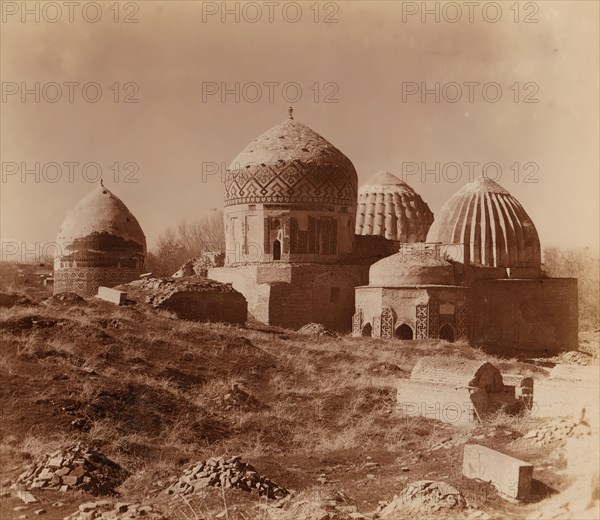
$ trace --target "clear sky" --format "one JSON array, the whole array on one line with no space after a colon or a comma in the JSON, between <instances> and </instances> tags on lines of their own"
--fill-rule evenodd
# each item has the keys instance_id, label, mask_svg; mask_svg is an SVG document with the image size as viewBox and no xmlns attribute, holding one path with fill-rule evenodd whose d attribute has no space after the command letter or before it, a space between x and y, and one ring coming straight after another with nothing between
<instances>
[{"instance_id":1,"label":"clear sky","mask_svg":"<svg viewBox=\"0 0 600 520\"><path fill-rule=\"evenodd\" d=\"M120 197L140 221L151 247L165 227L222 206L223 186L220 174L202 175L230 162L248 142L286 117L291 104L295 117L332 142L354 162L361 184L378 171L389 170L405 178L437 214L445 200L468 181L469 171L481 173L481 164L496 163L501 169L500 183L516 196L536 223L543 246L597 246L599 234L599 3L592 1L546 1L523 3L499 2L483 11L484 1L470 8L464 1L449 7L431 1L423 21L423 2L277 2L227 3L228 15L219 2L172 1L99 2L102 19L88 1L74 8L57 1L63 12L47 8L26 16L20 11L22 2L2 2L1 67L2 82L1 153L2 160L1 241L52 242L67 212L92 188L99 164L107 187ZM498 168L490 166L489 177L498 178Z\"/></svg>"}]
</instances>

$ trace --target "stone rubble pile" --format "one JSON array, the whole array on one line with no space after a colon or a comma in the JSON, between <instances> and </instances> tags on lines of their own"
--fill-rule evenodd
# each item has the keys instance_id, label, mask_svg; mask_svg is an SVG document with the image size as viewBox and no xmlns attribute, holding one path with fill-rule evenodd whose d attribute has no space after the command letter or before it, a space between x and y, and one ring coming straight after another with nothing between
<instances>
[{"instance_id":1,"label":"stone rubble pile","mask_svg":"<svg viewBox=\"0 0 600 520\"><path fill-rule=\"evenodd\" d=\"M561 441L570 438L578 438L591 435L591 428L586 422L580 422L570 419L560 419L535 430L530 431L524 435L523 439L532 439L537 445L542 446L554 441Z\"/></svg>"},{"instance_id":2,"label":"stone rubble pile","mask_svg":"<svg viewBox=\"0 0 600 520\"><path fill-rule=\"evenodd\" d=\"M409 510L428 511L435 512L444 509L454 509L452 510L464 509L468 507L467 501L463 494L455 488L444 482L427 480L423 480L410 483L399 495L395 495L392 501L388 503L380 503L377 513L377 518L384 520L392 520L403 517L401 512Z\"/></svg>"},{"instance_id":3,"label":"stone rubble pile","mask_svg":"<svg viewBox=\"0 0 600 520\"><path fill-rule=\"evenodd\" d=\"M146 303L149 303L155 307L158 307L175 293L184 291L195 292L236 292L230 284L224 284L213 280L200 278L192 280L185 280L170 278L148 278L150 279L137 280L122 287L134 286L149 292L145 299Z\"/></svg>"},{"instance_id":4,"label":"stone rubble pile","mask_svg":"<svg viewBox=\"0 0 600 520\"><path fill-rule=\"evenodd\" d=\"M324 336L333 337L337 337L337 334L333 331L330 330L323 325L318 323L309 323L300 328L297 332L300 334L311 335Z\"/></svg>"},{"instance_id":5,"label":"stone rubble pile","mask_svg":"<svg viewBox=\"0 0 600 520\"><path fill-rule=\"evenodd\" d=\"M263 510L267 515L270 520L364 520L371 517L358 511L355 501L349 497L344 492L337 490L330 489L325 491L321 491L317 494L311 493L302 493L293 500L283 504L278 502L273 505L269 504L261 504Z\"/></svg>"},{"instance_id":6,"label":"stone rubble pile","mask_svg":"<svg viewBox=\"0 0 600 520\"><path fill-rule=\"evenodd\" d=\"M24 487L29 490L42 489L50 489L65 492L71 490L79 490L96 495L102 495L115 494L115 489L129 476L128 472L102 454L90 449L82 448L78 443L63 450L58 450L45 457L43 461L29 468L20 475L17 480L17 486Z\"/></svg>"},{"instance_id":7,"label":"stone rubble pile","mask_svg":"<svg viewBox=\"0 0 600 520\"><path fill-rule=\"evenodd\" d=\"M256 491L259 496L265 496L271 499L282 499L290 494L288 490L278 485L269 479L260 475L252 465L242 462L238 456L227 458L213 458L190 465L179 479L165 491L169 494L191 494L208 487L236 488L246 491Z\"/></svg>"},{"instance_id":8,"label":"stone rubble pile","mask_svg":"<svg viewBox=\"0 0 600 520\"><path fill-rule=\"evenodd\" d=\"M455 447L460 446L467 443L470 437L468 433L464 434L457 434L433 446L429 451L436 451L442 449L447 449Z\"/></svg>"},{"instance_id":9,"label":"stone rubble pile","mask_svg":"<svg viewBox=\"0 0 600 520\"><path fill-rule=\"evenodd\" d=\"M560 364L588 366L592 364L594 360L591 354L586 352L576 351L569 351L567 352L563 352L556 356L547 360L551 361L555 361Z\"/></svg>"},{"instance_id":10,"label":"stone rubble pile","mask_svg":"<svg viewBox=\"0 0 600 520\"><path fill-rule=\"evenodd\" d=\"M204 254L202 256L191 259L184 263L177 272L172 275L173 278L178 278L182 277L195 276L206 278L209 269L213 267L220 267L224 265L225 254L222 252L218 252L214 253Z\"/></svg>"},{"instance_id":11,"label":"stone rubble pile","mask_svg":"<svg viewBox=\"0 0 600 520\"><path fill-rule=\"evenodd\" d=\"M226 411L232 410L255 411L263 410L268 408L268 405L263 403L255 397L241 389L236 385L234 385L231 391L214 399L215 404L220 408Z\"/></svg>"},{"instance_id":12,"label":"stone rubble pile","mask_svg":"<svg viewBox=\"0 0 600 520\"><path fill-rule=\"evenodd\" d=\"M84 305L88 302L84 298L73 292L65 292L56 294L44 300L44 304L53 306L55 305L59 306L74 305Z\"/></svg>"},{"instance_id":13,"label":"stone rubble pile","mask_svg":"<svg viewBox=\"0 0 600 520\"><path fill-rule=\"evenodd\" d=\"M68 516L63 520L91 520L95 519L110 520L126 520L142 518L149 520L168 520L161 512L148 505L144 505L137 503L120 503L112 504L108 501L104 500L103 501L83 503L79 505L79 510Z\"/></svg>"}]
</instances>

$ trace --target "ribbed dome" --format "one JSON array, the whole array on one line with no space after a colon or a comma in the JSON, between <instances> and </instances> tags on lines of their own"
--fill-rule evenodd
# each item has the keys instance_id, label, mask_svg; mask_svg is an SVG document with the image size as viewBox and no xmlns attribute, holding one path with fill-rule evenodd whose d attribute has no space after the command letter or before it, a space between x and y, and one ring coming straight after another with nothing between
<instances>
[{"instance_id":1,"label":"ribbed dome","mask_svg":"<svg viewBox=\"0 0 600 520\"><path fill-rule=\"evenodd\" d=\"M384 237L391 240L397 240L403 243L424 241L428 231L433 221L433 215L428 206L416 192L407 184L389 172L381 172L373 177L367 184L362 186L359 191L357 216L355 232L358 235L375 235Z\"/></svg>"},{"instance_id":2,"label":"ribbed dome","mask_svg":"<svg viewBox=\"0 0 600 520\"><path fill-rule=\"evenodd\" d=\"M350 206L356 206L357 188L357 176L354 166L346 156L324 138L302 123L290 118L275 126L255 139L233 160L226 173L225 188L226 192L225 205L261 203L311 203Z\"/></svg>"},{"instance_id":3,"label":"ribbed dome","mask_svg":"<svg viewBox=\"0 0 600 520\"><path fill-rule=\"evenodd\" d=\"M462 243L470 245L469 251L471 263L491 267L532 267L539 268L541 259L539 238L534 224L521 205L508 191L492 180L481 176L465 186L446 202L428 233L427 242L438 242L446 244Z\"/></svg>"}]
</instances>

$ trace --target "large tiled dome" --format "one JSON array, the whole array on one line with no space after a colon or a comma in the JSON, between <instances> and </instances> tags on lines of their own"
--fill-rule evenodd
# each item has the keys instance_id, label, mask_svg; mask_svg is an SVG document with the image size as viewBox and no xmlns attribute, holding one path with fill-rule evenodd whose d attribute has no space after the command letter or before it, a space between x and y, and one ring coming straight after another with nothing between
<instances>
[{"instance_id":1,"label":"large tiled dome","mask_svg":"<svg viewBox=\"0 0 600 520\"><path fill-rule=\"evenodd\" d=\"M387 239L399 241L403 243L412 242L423 242L433 221L433 215L428 206L416 192L407 184L389 172L383 172L374 176L367 184L362 186L359 191L355 234L360 235L369 235L382 236Z\"/></svg>"},{"instance_id":2,"label":"large tiled dome","mask_svg":"<svg viewBox=\"0 0 600 520\"><path fill-rule=\"evenodd\" d=\"M339 150L320 135L305 125L290 117L261 135L244 148L231 163L226 174L225 187L225 205L265 203L282 204L324 204L355 207L357 197L357 174L351 161Z\"/></svg>"},{"instance_id":3,"label":"large tiled dome","mask_svg":"<svg viewBox=\"0 0 600 520\"><path fill-rule=\"evenodd\" d=\"M466 185L447 201L429 231L426 242L439 242L445 244L469 244L468 251L471 263L488 267L528 267L539 268L541 262L540 243L537 231L531 219L516 198L500 185L484 176L480 176L472 182Z\"/></svg>"}]
</instances>

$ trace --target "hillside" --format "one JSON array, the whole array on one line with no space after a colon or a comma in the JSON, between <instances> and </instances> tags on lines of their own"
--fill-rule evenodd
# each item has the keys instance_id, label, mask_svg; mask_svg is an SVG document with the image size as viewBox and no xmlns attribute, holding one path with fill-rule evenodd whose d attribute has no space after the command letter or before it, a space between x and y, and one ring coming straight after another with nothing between
<instances>
[{"instance_id":1,"label":"hillside","mask_svg":"<svg viewBox=\"0 0 600 520\"><path fill-rule=\"evenodd\" d=\"M288 331L188 322L139 304L118 307L102 301L52 297L45 302L35 300L0 309L1 357L0 367L2 419L0 423L3 490L29 465L39 463L44 456L78 443L112 460L128 473L108 502L137 502L152 506L167 518L239 519L266 518L360 518L359 514L373 515L380 501L389 501L410 482L427 479L443 481L460 490L483 518L521 518L537 509L538 504L516 505L499 500L489 485L475 483L461 476L460 462L463 443L470 439L536 463L535 503L568 486L568 478L558 472L564 464L548 446L535 446L522 435L548 421L529 416L514 417L501 413L489 423L465 432L430 418L401 418L395 411L395 380L408 377L417 360L425 357L490 360L503 372L544 375L547 370L532 360L499 359L465 345L428 341L399 342L364 338L307 336ZM257 471L293 493L280 503L242 490L209 488L188 497L165 493L190 464L216 457L237 455ZM15 512L22 502L4 492L0 502L2 518L32 517L34 509L45 508L44 518L63 518L77 510L80 504L99 499L79 491L34 490L39 503L23 513ZM446 512L442 508L434 518L465 518L475 510Z\"/></svg>"}]
</instances>

